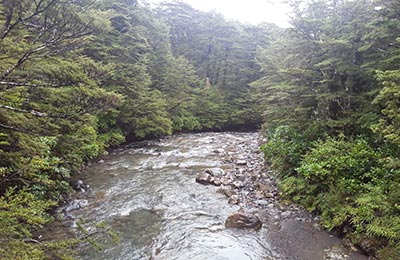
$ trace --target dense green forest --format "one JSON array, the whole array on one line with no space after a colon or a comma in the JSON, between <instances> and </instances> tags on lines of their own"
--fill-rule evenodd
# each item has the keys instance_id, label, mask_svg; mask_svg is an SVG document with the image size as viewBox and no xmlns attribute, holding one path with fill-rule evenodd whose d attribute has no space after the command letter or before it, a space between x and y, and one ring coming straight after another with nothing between
<instances>
[{"instance_id":1,"label":"dense green forest","mask_svg":"<svg viewBox=\"0 0 400 260\"><path fill-rule=\"evenodd\" d=\"M0 259L69 259L67 248L77 241L43 242L35 239L35 232L53 220L51 210L72 190L69 183L84 164L104 153L106 149L128 141L159 137L179 132L262 129L268 140L261 148L278 177L283 199L291 200L320 215L325 228L336 231L368 253L382 259L400 259L400 3L396 0L291 0L291 28L283 29L271 24L250 25L225 20L219 13L199 11L182 2L165 3L156 7L140 4L135 0L80 0L72 1L50 0L1 0L0 8Z\"/></svg>"}]
</instances>

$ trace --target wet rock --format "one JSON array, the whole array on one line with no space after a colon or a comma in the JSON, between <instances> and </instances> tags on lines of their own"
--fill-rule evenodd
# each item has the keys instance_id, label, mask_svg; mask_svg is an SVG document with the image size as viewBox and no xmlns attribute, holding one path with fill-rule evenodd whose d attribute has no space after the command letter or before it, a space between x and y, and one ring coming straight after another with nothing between
<instances>
[{"instance_id":1,"label":"wet rock","mask_svg":"<svg viewBox=\"0 0 400 260\"><path fill-rule=\"evenodd\" d=\"M227 186L231 184L232 182L232 180L228 178L224 177L220 179L222 185Z\"/></svg>"},{"instance_id":2,"label":"wet rock","mask_svg":"<svg viewBox=\"0 0 400 260\"><path fill-rule=\"evenodd\" d=\"M261 191L265 192L269 192L271 189L270 185L261 183L258 183L258 189Z\"/></svg>"},{"instance_id":3,"label":"wet rock","mask_svg":"<svg viewBox=\"0 0 400 260\"><path fill-rule=\"evenodd\" d=\"M355 246L349 239L345 238L344 240L343 238L343 245L348 249L354 252L357 252L358 250Z\"/></svg>"},{"instance_id":4,"label":"wet rock","mask_svg":"<svg viewBox=\"0 0 400 260\"><path fill-rule=\"evenodd\" d=\"M211 174L204 172L200 172L196 177L195 181L198 183L206 185L212 184L213 186L215 179Z\"/></svg>"},{"instance_id":5,"label":"wet rock","mask_svg":"<svg viewBox=\"0 0 400 260\"><path fill-rule=\"evenodd\" d=\"M314 223L313 226L316 230L321 231L322 229L321 225L318 223Z\"/></svg>"},{"instance_id":6,"label":"wet rock","mask_svg":"<svg viewBox=\"0 0 400 260\"><path fill-rule=\"evenodd\" d=\"M350 256L346 253L345 249L341 247L334 247L324 250L324 260L351 260Z\"/></svg>"},{"instance_id":7,"label":"wet rock","mask_svg":"<svg viewBox=\"0 0 400 260\"><path fill-rule=\"evenodd\" d=\"M242 168L237 169L239 168L235 169L237 175L243 175L245 170Z\"/></svg>"},{"instance_id":8,"label":"wet rock","mask_svg":"<svg viewBox=\"0 0 400 260\"><path fill-rule=\"evenodd\" d=\"M232 181L232 186L236 188L241 188L245 186L244 182L240 181L234 181L233 183Z\"/></svg>"},{"instance_id":9,"label":"wet rock","mask_svg":"<svg viewBox=\"0 0 400 260\"><path fill-rule=\"evenodd\" d=\"M228 203L232 205L236 205L239 204L240 200L239 196L237 195L233 195L229 197L228 202Z\"/></svg>"},{"instance_id":10,"label":"wet rock","mask_svg":"<svg viewBox=\"0 0 400 260\"><path fill-rule=\"evenodd\" d=\"M376 240L370 239L367 238L362 240L359 246L363 252L364 252L369 255L374 255L377 250L381 245L381 243L380 242Z\"/></svg>"},{"instance_id":11,"label":"wet rock","mask_svg":"<svg viewBox=\"0 0 400 260\"><path fill-rule=\"evenodd\" d=\"M212 184L216 186L221 186L222 184L222 182L218 179L214 179L213 183Z\"/></svg>"},{"instance_id":12,"label":"wet rock","mask_svg":"<svg viewBox=\"0 0 400 260\"><path fill-rule=\"evenodd\" d=\"M261 191L257 191L255 195L255 198L260 199L266 198L265 197L265 196L263 192Z\"/></svg>"},{"instance_id":13,"label":"wet rock","mask_svg":"<svg viewBox=\"0 0 400 260\"><path fill-rule=\"evenodd\" d=\"M272 193L266 193L264 194L265 198L273 198L276 196Z\"/></svg>"},{"instance_id":14,"label":"wet rock","mask_svg":"<svg viewBox=\"0 0 400 260\"><path fill-rule=\"evenodd\" d=\"M287 218L292 214L288 211L284 211L283 213L282 211L281 217L283 218Z\"/></svg>"},{"instance_id":15,"label":"wet rock","mask_svg":"<svg viewBox=\"0 0 400 260\"><path fill-rule=\"evenodd\" d=\"M230 215L225 222L225 226L228 228L247 228L256 229L256 230L261 228L262 224L261 220L255 215L253 214L242 212L237 212Z\"/></svg>"},{"instance_id":16,"label":"wet rock","mask_svg":"<svg viewBox=\"0 0 400 260\"><path fill-rule=\"evenodd\" d=\"M104 160L99 160L98 163L101 164L105 162Z\"/></svg>"},{"instance_id":17,"label":"wet rock","mask_svg":"<svg viewBox=\"0 0 400 260\"><path fill-rule=\"evenodd\" d=\"M64 210L65 212L69 212L80 208L86 207L88 204L88 200L84 199L74 199Z\"/></svg>"},{"instance_id":18,"label":"wet rock","mask_svg":"<svg viewBox=\"0 0 400 260\"><path fill-rule=\"evenodd\" d=\"M217 149L212 152L219 154L224 153L224 149L220 149L222 148L218 149Z\"/></svg>"},{"instance_id":19,"label":"wet rock","mask_svg":"<svg viewBox=\"0 0 400 260\"><path fill-rule=\"evenodd\" d=\"M247 161L245 160L237 160L236 163L236 165L240 166L244 166L247 165Z\"/></svg>"},{"instance_id":20,"label":"wet rock","mask_svg":"<svg viewBox=\"0 0 400 260\"><path fill-rule=\"evenodd\" d=\"M210 174L211 176L220 178L224 176L225 174L224 170L220 168L208 168L210 169L206 169L205 172L206 173Z\"/></svg>"},{"instance_id":21,"label":"wet rock","mask_svg":"<svg viewBox=\"0 0 400 260\"><path fill-rule=\"evenodd\" d=\"M76 191L83 192L85 192L88 187L89 189L88 185L87 185L81 180L75 180L70 182L71 187Z\"/></svg>"},{"instance_id":22,"label":"wet rock","mask_svg":"<svg viewBox=\"0 0 400 260\"><path fill-rule=\"evenodd\" d=\"M225 186L220 188L215 192L225 195L226 197L230 197L234 195L238 195L237 194L235 191L228 187Z\"/></svg>"}]
</instances>

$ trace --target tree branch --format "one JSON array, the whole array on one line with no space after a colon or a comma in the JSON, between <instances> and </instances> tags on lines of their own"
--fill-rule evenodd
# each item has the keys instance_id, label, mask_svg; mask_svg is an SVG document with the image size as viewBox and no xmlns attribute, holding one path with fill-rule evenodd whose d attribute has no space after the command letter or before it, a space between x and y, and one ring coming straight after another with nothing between
<instances>
[{"instance_id":1,"label":"tree branch","mask_svg":"<svg viewBox=\"0 0 400 260\"><path fill-rule=\"evenodd\" d=\"M11 30L19 24L22 23L26 22L38 15L44 12L57 2L59 0L52 0L46 5L42 7L44 0L37 1L39 2L34 1L36 7L32 14L24 18L22 17L18 17L14 23L11 23L12 17L13 17L15 4L17 2L12 2L11 7L8 8L10 9L6 11L7 15L6 19L6 23L4 24L2 33L0 34L0 38L1 40L5 39Z\"/></svg>"},{"instance_id":2,"label":"tree branch","mask_svg":"<svg viewBox=\"0 0 400 260\"><path fill-rule=\"evenodd\" d=\"M0 108L10 110L16 112L32 114L32 115L40 117L47 117L49 116L45 113L39 112L40 111L30 110L26 110L15 108L10 106L2 105L0 103Z\"/></svg>"}]
</instances>

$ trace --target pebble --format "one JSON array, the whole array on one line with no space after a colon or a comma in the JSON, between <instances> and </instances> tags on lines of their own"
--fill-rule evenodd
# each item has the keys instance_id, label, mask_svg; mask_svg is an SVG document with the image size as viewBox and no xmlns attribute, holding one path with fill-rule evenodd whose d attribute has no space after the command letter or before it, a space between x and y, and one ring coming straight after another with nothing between
<instances>
[{"instance_id":1,"label":"pebble","mask_svg":"<svg viewBox=\"0 0 400 260\"><path fill-rule=\"evenodd\" d=\"M244 166L247 165L247 161L243 160L237 160L236 163L236 165L240 166Z\"/></svg>"}]
</instances>

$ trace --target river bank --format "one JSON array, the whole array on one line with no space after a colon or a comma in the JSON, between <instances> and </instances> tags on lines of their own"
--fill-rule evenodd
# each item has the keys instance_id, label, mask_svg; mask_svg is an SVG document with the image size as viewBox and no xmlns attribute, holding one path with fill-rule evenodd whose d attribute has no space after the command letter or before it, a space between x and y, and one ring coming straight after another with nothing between
<instances>
[{"instance_id":1,"label":"river bank","mask_svg":"<svg viewBox=\"0 0 400 260\"><path fill-rule=\"evenodd\" d=\"M212 151L218 155L222 164L223 175L215 179L213 185L220 186L215 192L225 195L229 204L234 204L240 206L240 212L249 212L260 218L262 222L270 228L272 232L270 233L273 238L273 244L280 248L284 248L285 253L297 257L294 259L367 259L363 255L356 253L356 248L334 236L323 231L319 223L319 217L312 215L302 208L293 204L281 202L278 188L276 184L276 176L269 168L264 160L263 153L258 149L264 140L258 135L257 138L240 142L236 145L231 146L227 149L219 149ZM323 255L313 252L313 247L317 244L325 248ZM334 246L329 244L330 242L326 235L336 241Z\"/></svg>"}]
</instances>

